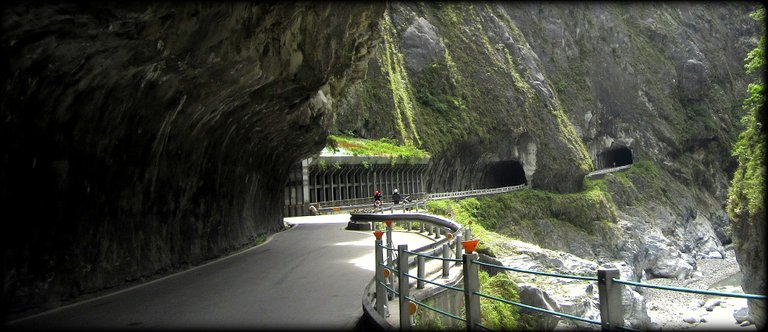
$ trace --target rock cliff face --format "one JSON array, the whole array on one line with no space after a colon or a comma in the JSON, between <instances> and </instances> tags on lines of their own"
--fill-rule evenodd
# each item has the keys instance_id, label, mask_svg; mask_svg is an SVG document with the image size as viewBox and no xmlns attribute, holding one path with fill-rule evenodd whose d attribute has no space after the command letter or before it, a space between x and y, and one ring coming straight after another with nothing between
<instances>
[{"instance_id":1,"label":"rock cliff face","mask_svg":"<svg viewBox=\"0 0 768 332\"><path fill-rule=\"evenodd\" d=\"M3 95L0 106L1 202L3 214L3 313L17 312L206 260L248 245L259 236L282 228L282 190L290 164L322 149L331 121L332 103L349 82L360 78L380 36L378 25L384 10L384 3L362 4L343 3L269 4L242 2L35 3L24 2L3 5L1 38Z\"/></svg>"},{"instance_id":2,"label":"rock cliff face","mask_svg":"<svg viewBox=\"0 0 768 332\"><path fill-rule=\"evenodd\" d=\"M768 244L765 240L768 226L765 209L766 181L766 143L768 136L765 125L767 116L765 110L765 24L762 28L763 35L756 48L749 53L745 67L748 73L755 75L755 80L749 86L750 95L744 103L747 114L741 119L746 128L739 135L739 139L734 147L734 155L739 161L729 189L727 211L732 221L736 256L742 269L742 287L745 292L752 293L766 294L767 273L765 268L768 263L766 255ZM764 300L750 300L748 305L751 319L759 329L764 329L768 320L766 314L766 304ZM765 20L765 8L750 15L761 23Z\"/></svg>"},{"instance_id":3,"label":"rock cliff face","mask_svg":"<svg viewBox=\"0 0 768 332\"><path fill-rule=\"evenodd\" d=\"M382 50L371 60L366 80L353 87L340 101L336 127L366 136L397 136L404 142L422 145L436 155L433 190L449 189L476 182L477 172L496 160L520 160L533 187L564 192L578 190L583 173L601 166L601 153L627 146L636 158L654 161L681 181L702 189L721 201L725 198L728 176L734 165L730 153L746 88L743 58L756 42L758 27L747 15L752 8L747 4L609 4L460 3L391 3L383 24Z\"/></svg>"},{"instance_id":4,"label":"rock cliff face","mask_svg":"<svg viewBox=\"0 0 768 332\"><path fill-rule=\"evenodd\" d=\"M633 277L690 277L695 271L695 258L723 256L723 246L732 241L728 217L724 211L729 180L736 164L729 151L736 138L748 81L743 60L760 36L759 24L748 16L756 8L754 3L699 3L621 4L479 3L390 3L382 25L381 51L370 61L366 80L352 87L338 104L337 128L369 136L390 136L426 148L433 156L433 171L429 180L431 191L455 190L481 186L502 161L518 161L532 187L562 193L580 191L584 173L620 162L643 163L642 170L623 177L606 176L605 185L618 211L607 227L616 227L624 240L607 250L610 255L627 261L633 268ZM589 257L594 253L583 248L571 252Z\"/></svg>"}]
</instances>

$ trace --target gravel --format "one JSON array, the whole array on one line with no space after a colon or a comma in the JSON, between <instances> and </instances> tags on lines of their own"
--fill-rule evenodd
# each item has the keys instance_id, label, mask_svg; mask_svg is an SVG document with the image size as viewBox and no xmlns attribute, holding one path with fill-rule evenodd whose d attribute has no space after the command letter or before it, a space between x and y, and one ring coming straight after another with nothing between
<instances>
[{"instance_id":1,"label":"gravel","mask_svg":"<svg viewBox=\"0 0 768 332\"><path fill-rule=\"evenodd\" d=\"M747 300L745 299L687 293L647 288L641 288L645 298L649 316L656 327L664 330L695 329L736 329L745 331L756 330L755 325L740 326L733 317L733 312L747 306ZM646 280L642 282L660 285L735 293L744 293L739 285L740 281L736 278L735 285L719 285L715 288L710 287L726 279L733 278L740 273L739 266L735 258L735 254L732 248L727 248L725 259L697 259L697 267L703 276L683 280L660 278Z\"/></svg>"}]
</instances>

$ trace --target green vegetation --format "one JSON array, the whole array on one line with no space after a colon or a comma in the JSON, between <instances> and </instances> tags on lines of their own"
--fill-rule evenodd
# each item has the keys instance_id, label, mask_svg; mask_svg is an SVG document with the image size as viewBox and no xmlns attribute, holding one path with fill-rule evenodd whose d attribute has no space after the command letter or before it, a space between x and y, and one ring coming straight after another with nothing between
<instances>
[{"instance_id":1,"label":"green vegetation","mask_svg":"<svg viewBox=\"0 0 768 332\"><path fill-rule=\"evenodd\" d=\"M589 189L581 192L568 194L559 194L540 190L530 189L515 192L464 199L457 202L447 201L430 201L428 207L438 213L453 212L455 220L462 223L471 220L489 230L501 232L503 234L514 237L522 230L533 230L532 223L538 220L548 220L564 226L568 224L588 234L595 234L595 227L601 227L602 222L615 223L616 217L616 208L609 194L604 190L604 186L592 184Z\"/></svg>"},{"instance_id":2,"label":"green vegetation","mask_svg":"<svg viewBox=\"0 0 768 332\"><path fill-rule=\"evenodd\" d=\"M666 175L662 174L654 163L648 160L638 160L633 163L631 168L625 171L612 173L599 180L585 178L584 183L584 187L590 190L596 189L610 194L614 204L619 207L624 206L638 205L640 203L650 201L659 201L660 197L672 202L671 192L676 191L676 184Z\"/></svg>"},{"instance_id":3,"label":"green vegetation","mask_svg":"<svg viewBox=\"0 0 768 332\"><path fill-rule=\"evenodd\" d=\"M412 145L399 145L397 141L388 138L384 138L377 140L372 140L347 136L330 135L328 139L330 148L335 149L341 148L350 152L354 155L365 156L373 156L396 157L408 160L412 158L429 158L428 153Z\"/></svg>"},{"instance_id":4,"label":"green vegetation","mask_svg":"<svg viewBox=\"0 0 768 332\"><path fill-rule=\"evenodd\" d=\"M732 153L738 160L738 166L734 175L728 197L727 212L734 223L746 223L754 226L758 223L765 223L765 217L764 194L766 189L765 182L765 153L766 135L762 126L765 119L764 102L764 83L759 76L758 80L748 85L749 96L744 102L744 108L748 113L741 119L745 128L733 148ZM764 63L765 36L763 34L758 43L757 47L748 54L745 67L746 71L751 74L762 71ZM763 21L765 17L765 9L763 8L751 14L755 20Z\"/></svg>"},{"instance_id":5,"label":"green vegetation","mask_svg":"<svg viewBox=\"0 0 768 332\"><path fill-rule=\"evenodd\" d=\"M482 317L481 324L484 326L494 330L516 330L523 327L519 324L521 316L519 307L482 297L481 296L480 303ZM508 274L503 272L491 277L486 271L479 271L480 288L480 292L492 296L505 299L510 301L519 302L519 297L516 283L510 278Z\"/></svg>"},{"instance_id":6,"label":"green vegetation","mask_svg":"<svg viewBox=\"0 0 768 332\"><path fill-rule=\"evenodd\" d=\"M414 316L414 329L419 330L441 330L446 329L439 317L437 317L442 315L425 308L419 308ZM436 308L435 301L430 299L426 299L423 303L431 307Z\"/></svg>"},{"instance_id":7,"label":"green vegetation","mask_svg":"<svg viewBox=\"0 0 768 332\"><path fill-rule=\"evenodd\" d=\"M266 233L262 233L257 236L254 241L254 246L259 245L265 242L268 237L268 234ZM280 231L286 230L287 228L288 227L283 227Z\"/></svg>"}]
</instances>

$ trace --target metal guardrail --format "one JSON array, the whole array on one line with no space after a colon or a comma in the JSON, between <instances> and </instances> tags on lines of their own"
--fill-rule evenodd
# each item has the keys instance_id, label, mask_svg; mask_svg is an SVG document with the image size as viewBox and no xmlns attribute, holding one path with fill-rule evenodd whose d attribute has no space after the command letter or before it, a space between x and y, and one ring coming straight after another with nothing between
<instances>
[{"instance_id":1,"label":"metal guardrail","mask_svg":"<svg viewBox=\"0 0 768 332\"><path fill-rule=\"evenodd\" d=\"M764 300L768 298L768 297L764 295L733 293L703 290L659 285L650 284L614 279L613 281L617 283L626 285L642 287L683 292L699 294L706 295L715 295L729 297L749 299L757 299Z\"/></svg>"},{"instance_id":2,"label":"metal guardrail","mask_svg":"<svg viewBox=\"0 0 768 332\"><path fill-rule=\"evenodd\" d=\"M371 286L375 285L375 296L370 298L366 295L363 300L364 311L383 327L392 327L386 322L388 297L392 294L402 299L400 307L401 312L405 313L410 299L415 299L409 295L409 278L417 279L416 288L420 289L424 288L424 283L437 284L425 279L426 270L425 263L427 259L434 259L443 260L442 272L443 276L448 276L449 263L460 264L457 259L451 259L449 256L460 257L462 251L460 243L463 237L460 233L464 229L464 236L472 236L466 229L451 220L423 213L373 214L352 213L350 220L356 222L387 222L386 232L377 234L375 255L376 259L376 269L375 276L366 289L366 294L371 294ZM396 221L405 223L410 231L412 221L418 221L420 233L427 232L429 236L434 234L436 241L410 251L405 244L395 249L392 244L392 224ZM400 326L410 326L410 315L402 314ZM409 271L415 265L417 269L417 276L412 276ZM449 288L454 286L438 284L443 287ZM432 256L441 252L443 257ZM386 235L386 246L382 237ZM383 274L385 270L389 271L388 275ZM403 319L409 320L404 325ZM394 282L396 274L398 282ZM427 201L411 203L425 203ZM393 287L398 284L397 290Z\"/></svg>"},{"instance_id":3,"label":"metal guardrail","mask_svg":"<svg viewBox=\"0 0 768 332\"><path fill-rule=\"evenodd\" d=\"M350 211L354 212L362 210L370 210L370 212L375 212L382 213L385 211L389 211L393 212L396 210L408 211L406 210L415 208L418 212L419 207L426 209L426 204L427 200L417 200L415 201L411 201L395 204L390 202L382 203L379 208L374 208L372 203L368 202L364 204L360 204L341 206L325 207L318 209L318 212L322 214L334 213L346 211Z\"/></svg>"},{"instance_id":4,"label":"metal guardrail","mask_svg":"<svg viewBox=\"0 0 768 332\"><path fill-rule=\"evenodd\" d=\"M329 201L315 202L309 204L319 204L324 207L318 210L325 210L329 210L334 207L361 206L368 206L372 205L374 198L373 196L368 197L349 199ZM412 201L416 201L423 200L429 195L423 192L418 193L402 194L400 195L404 198L408 198Z\"/></svg>"}]
</instances>

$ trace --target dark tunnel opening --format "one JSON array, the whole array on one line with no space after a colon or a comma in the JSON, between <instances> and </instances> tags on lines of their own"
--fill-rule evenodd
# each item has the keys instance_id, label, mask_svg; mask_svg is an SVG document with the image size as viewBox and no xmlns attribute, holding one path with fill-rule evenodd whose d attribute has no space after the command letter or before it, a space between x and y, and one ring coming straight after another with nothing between
<instances>
[{"instance_id":1,"label":"dark tunnel opening","mask_svg":"<svg viewBox=\"0 0 768 332\"><path fill-rule=\"evenodd\" d=\"M508 160L504 161L501 161L489 164L488 171L486 178L486 187L491 188L502 187L519 185L523 184L527 184L527 179L521 163L515 160Z\"/></svg>"},{"instance_id":2,"label":"dark tunnel opening","mask_svg":"<svg viewBox=\"0 0 768 332\"><path fill-rule=\"evenodd\" d=\"M618 167L627 165L631 165L633 162L633 156L632 152L628 147L624 147L617 148L602 152L600 159L601 164L600 168L607 168Z\"/></svg>"}]
</instances>

